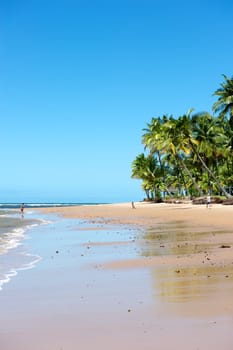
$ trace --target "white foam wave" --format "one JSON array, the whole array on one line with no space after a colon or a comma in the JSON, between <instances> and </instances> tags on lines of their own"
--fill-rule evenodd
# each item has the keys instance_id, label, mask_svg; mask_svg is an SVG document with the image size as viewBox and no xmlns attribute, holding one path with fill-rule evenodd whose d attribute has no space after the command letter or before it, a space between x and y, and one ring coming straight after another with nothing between
<instances>
[{"instance_id":1,"label":"white foam wave","mask_svg":"<svg viewBox=\"0 0 233 350\"><path fill-rule=\"evenodd\" d=\"M23 227L19 227L15 228L8 232L3 233L1 241L1 250L0 255L7 254L9 250L16 248L22 244L22 240L28 236L25 236L25 232L40 225L46 225L52 223L52 222L41 218L36 220L38 222L34 222ZM37 255L23 254L27 259L32 261L23 264L21 259L21 266L10 269L0 273L0 291L3 285L7 283L21 270L25 270L33 268L42 258Z\"/></svg>"},{"instance_id":2,"label":"white foam wave","mask_svg":"<svg viewBox=\"0 0 233 350\"><path fill-rule=\"evenodd\" d=\"M2 286L10 281L11 278L17 275L17 271L15 270L10 270L9 272L3 275L3 277L1 277L0 282L0 291L2 290Z\"/></svg>"},{"instance_id":3,"label":"white foam wave","mask_svg":"<svg viewBox=\"0 0 233 350\"><path fill-rule=\"evenodd\" d=\"M23 227L18 228L14 228L12 231L6 232L4 235L8 238L4 240L4 244L3 242L1 242L2 244L1 249L2 247L2 253L0 253L1 255L6 253L11 249L13 249L21 245L22 244L21 242L25 237L25 232L30 229L38 226L41 225L49 224L50 222L46 220L42 219L39 219L38 222L27 225Z\"/></svg>"},{"instance_id":4,"label":"white foam wave","mask_svg":"<svg viewBox=\"0 0 233 350\"><path fill-rule=\"evenodd\" d=\"M3 252L6 253L11 249L13 249L19 246L20 245L21 245L20 241L19 241L15 239L12 239L8 240L5 244L4 242L3 248Z\"/></svg>"},{"instance_id":5,"label":"white foam wave","mask_svg":"<svg viewBox=\"0 0 233 350\"><path fill-rule=\"evenodd\" d=\"M3 285L9 282L10 282L11 278L17 275L18 273L18 271L26 270L34 268L37 263L42 259L41 257L37 255L25 254L25 256L34 258L35 259L30 262L21 266L22 267L12 269L8 272L3 274L2 278L0 275L0 292L2 289Z\"/></svg>"}]
</instances>

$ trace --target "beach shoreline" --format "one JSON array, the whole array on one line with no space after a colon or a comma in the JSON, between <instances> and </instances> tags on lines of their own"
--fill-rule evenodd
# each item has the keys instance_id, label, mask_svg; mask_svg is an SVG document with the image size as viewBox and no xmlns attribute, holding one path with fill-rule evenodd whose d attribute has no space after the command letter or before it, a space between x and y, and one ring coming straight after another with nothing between
<instances>
[{"instance_id":1,"label":"beach shoreline","mask_svg":"<svg viewBox=\"0 0 233 350\"><path fill-rule=\"evenodd\" d=\"M125 202L123 203L103 204L83 205L60 207L56 207L33 209L45 213L60 215L67 218L76 218L92 220L118 224L127 224L147 226L158 222L158 220L168 221L181 220L192 225L195 224L217 226L231 229L232 221L230 216L233 211L233 206L227 206L220 204L212 204L210 208L207 209L205 205L194 205L190 202L177 204L142 202L134 202L135 209L132 207L132 202Z\"/></svg>"},{"instance_id":2,"label":"beach shoreline","mask_svg":"<svg viewBox=\"0 0 233 350\"><path fill-rule=\"evenodd\" d=\"M153 237L148 239L148 234L143 239L150 241L149 244L157 245L156 252L145 258L130 258L126 257L116 261L109 261L102 265L107 269L145 269L166 268L171 270L176 274L182 277L182 272L197 270L200 274L204 273L207 279L213 277L217 279L222 275L222 283L224 287L226 281L233 287L233 244L232 221L233 207L219 204L212 204L209 209L204 205L193 205L191 202L178 204L135 202L133 208L131 203L124 203L108 204L88 205L73 207L48 208L42 209L42 212L49 213L55 213L65 218L77 218L85 220L93 225L95 230L113 225L117 226L134 227L143 231L148 231ZM210 307L206 306L206 315L212 314L215 309L217 313L225 309L227 314L233 314L233 303L230 294L225 296L225 307L220 303L212 302ZM173 243L168 235L164 241L163 235L155 235L156 228L162 232L166 231L170 232L170 236L175 235ZM198 279L198 274L191 276L191 278ZM195 305L192 309L194 313Z\"/></svg>"},{"instance_id":3,"label":"beach shoreline","mask_svg":"<svg viewBox=\"0 0 233 350\"><path fill-rule=\"evenodd\" d=\"M233 268L232 207L228 206L214 205L209 209L202 205L180 204L157 204L135 202L135 209L128 203L88 205L68 207L29 209L51 219L49 224L40 226L30 232L31 239L26 242L37 255L41 256L41 260L33 269L21 272L10 283L6 284L1 292L0 306L2 315L0 337L0 346L6 350L44 350L59 349L76 350L78 346L88 350L94 349L153 350L156 345L159 350L207 350L232 349L233 305L232 297L233 283Z\"/></svg>"},{"instance_id":4,"label":"beach shoreline","mask_svg":"<svg viewBox=\"0 0 233 350\"><path fill-rule=\"evenodd\" d=\"M233 207L219 204L212 204L209 209L204 205L194 205L190 202L186 203L176 204L141 202L134 202L134 209L131 203L124 203L89 205L60 208L48 208L42 209L42 212L49 213L55 213L66 218L77 218L86 220L99 228L112 225L118 226L135 227L142 230L152 232L157 228L163 232L164 230L171 231L171 238L174 232L180 231L182 235L181 239L177 233L175 239L171 244L169 234L165 241L162 235L161 237L155 236L152 240L152 245L157 238L157 252L148 257L140 258L126 258L119 261L109 261L102 266L107 269L140 269L167 268L172 269L176 273L182 275L182 271L193 270L203 271L204 266L206 278L211 278L211 273L217 280L221 275L223 287L225 283L224 279L233 283L233 235L232 231L233 217ZM217 302L213 302L212 309L206 307L206 314L211 313L215 310L218 312L222 306ZM227 312L233 313L233 304L229 293Z\"/></svg>"}]
</instances>

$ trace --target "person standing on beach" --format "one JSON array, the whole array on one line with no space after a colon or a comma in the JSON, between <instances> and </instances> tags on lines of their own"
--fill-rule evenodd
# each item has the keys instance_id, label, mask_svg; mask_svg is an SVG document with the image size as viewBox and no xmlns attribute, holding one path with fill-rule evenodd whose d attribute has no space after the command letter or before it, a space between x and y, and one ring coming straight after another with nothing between
<instances>
[{"instance_id":1,"label":"person standing on beach","mask_svg":"<svg viewBox=\"0 0 233 350\"><path fill-rule=\"evenodd\" d=\"M25 207L24 203L22 203L20 209L22 218L23 216L24 218L24 205Z\"/></svg>"},{"instance_id":2,"label":"person standing on beach","mask_svg":"<svg viewBox=\"0 0 233 350\"><path fill-rule=\"evenodd\" d=\"M209 194L207 197L206 204L206 208L210 208L211 200L211 198Z\"/></svg>"}]
</instances>

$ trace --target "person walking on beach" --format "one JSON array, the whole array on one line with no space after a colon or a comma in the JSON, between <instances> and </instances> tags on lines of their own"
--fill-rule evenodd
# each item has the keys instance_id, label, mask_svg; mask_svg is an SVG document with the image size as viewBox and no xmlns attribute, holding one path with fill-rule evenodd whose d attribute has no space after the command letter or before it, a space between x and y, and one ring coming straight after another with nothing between
<instances>
[{"instance_id":1,"label":"person walking on beach","mask_svg":"<svg viewBox=\"0 0 233 350\"><path fill-rule=\"evenodd\" d=\"M206 201L206 208L210 208L211 200L211 198L209 194L208 195Z\"/></svg>"},{"instance_id":2,"label":"person walking on beach","mask_svg":"<svg viewBox=\"0 0 233 350\"><path fill-rule=\"evenodd\" d=\"M24 218L24 205L25 207L24 203L22 203L20 209L22 218L23 216Z\"/></svg>"}]
</instances>

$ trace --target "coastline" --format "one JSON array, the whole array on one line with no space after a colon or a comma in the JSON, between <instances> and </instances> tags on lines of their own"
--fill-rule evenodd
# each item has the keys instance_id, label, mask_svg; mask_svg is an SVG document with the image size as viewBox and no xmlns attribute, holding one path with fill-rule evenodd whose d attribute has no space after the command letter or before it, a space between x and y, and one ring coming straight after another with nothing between
<instances>
[{"instance_id":1,"label":"coastline","mask_svg":"<svg viewBox=\"0 0 233 350\"><path fill-rule=\"evenodd\" d=\"M53 213L68 218L82 218L90 220L119 224L127 224L147 226L155 224L159 221L168 221L181 220L188 223L191 225L208 225L222 227L227 229L231 229L232 221L229 215L233 214L233 206L226 206L219 204L212 204L210 208L207 209L205 205L194 205L190 203L184 204L151 203L147 202L134 202L135 209L132 209L131 202L127 203L101 204L87 205L46 208L40 208L39 211L46 213Z\"/></svg>"},{"instance_id":2,"label":"coastline","mask_svg":"<svg viewBox=\"0 0 233 350\"><path fill-rule=\"evenodd\" d=\"M233 302L231 297L233 288L233 235L232 231L233 221L233 207L213 203L209 209L204 205L194 205L190 203L182 204L175 204L135 202L135 210L130 203L102 204L60 208L51 208L41 209L46 213L54 213L66 218L84 219L91 223L97 228L113 226L134 227L145 232L143 239L139 239L139 243L146 252L143 257L126 257L119 260L110 260L102 265L104 269L117 270L123 270L128 269L137 271L141 269L158 270L164 275L164 271L171 277L172 283L176 283L177 277L181 279L184 286L182 293L190 294L191 288L189 284L191 278L198 289L198 293L205 293L204 289L208 290L209 286L219 288L219 280L224 291L224 302L219 302L220 295L211 292L209 302L205 306L205 315L220 314L233 314ZM198 314L195 302L189 304L189 315ZM184 298L176 291L170 291L175 294L167 298L176 301ZM103 242L95 244L101 246ZM209 282L203 282L203 278ZM203 286L199 290L201 283ZM189 295L183 296L189 298Z\"/></svg>"},{"instance_id":3,"label":"coastline","mask_svg":"<svg viewBox=\"0 0 233 350\"><path fill-rule=\"evenodd\" d=\"M152 350L156 347L163 350L207 350L232 349L233 306L232 297L233 284L232 221L232 207L215 205L208 209L204 206L185 204L152 204L135 202L136 209L132 209L131 203L111 204L57 208L35 209L51 220L50 224L38 227L30 231L31 238L28 242L33 253L41 256L41 261L31 270L23 271L2 289L0 303L1 311L0 346L6 350L16 349L20 350L41 350L61 349L76 350L78 346L88 350L94 349ZM220 248L223 244L230 248Z\"/></svg>"},{"instance_id":4,"label":"coastline","mask_svg":"<svg viewBox=\"0 0 233 350\"><path fill-rule=\"evenodd\" d=\"M190 279L196 280L196 284L199 285L199 277L209 279L212 289L214 282L221 280L222 285L229 293L224 293L224 303L219 303L219 296L214 296L210 303L205 305L205 316L221 313L233 314L233 302L231 297L233 288L233 243L232 222L233 207L213 203L209 209L204 205L194 205L190 203L182 204L175 204L135 202L135 210L130 203L105 204L41 209L46 213L55 213L63 218L84 219L93 225L95 230L110 226L134 227L145 232L143 239L138 240L147 244L145 256L130 258L126 256L118 260L108 261L103 264L103 269L122 270L154 269L167 270L172 279L183 278L182 284L188 284ZM196 303L190 303L190 314L196 314ZM178 300L180 296L175 295L173 299ZM208 291L208 284L202 282ZM94 243L98 246L104 243ZM186 293L190 292L188 286Z\"/></svg>"},{"instance_id":5,"label":"coastline","mask_svg":"<svg viewBox=\"0 0 233 350\"><path fill-rule=\"evenodd\" d=\"M27 231L34 227L38 226L42 223L39 219L28 218L24 219L18 211L14 210L2 209L0 212L0 292L2 289L3 285L9 282L11 278L17 275L18 271L31 268L40 260L38 256L34 256L27 252L24 246L24 241L27 235Z\"/></svg>"}]
</instances>

